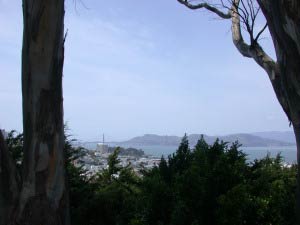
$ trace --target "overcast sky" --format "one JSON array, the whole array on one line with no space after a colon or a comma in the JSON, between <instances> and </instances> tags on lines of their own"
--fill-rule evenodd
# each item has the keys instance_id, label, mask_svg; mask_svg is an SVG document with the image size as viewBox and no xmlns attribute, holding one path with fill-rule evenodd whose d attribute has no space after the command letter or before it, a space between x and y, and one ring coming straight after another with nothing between
<instances>
[{"instance_id":1,"label":"overcast sky","mask_svg":"<svg viewBox=\"0 0 300 225\"><path fill-rule=\"evenodd\" d=\"M266 74L251 59L243 58L234 47L231 40L230 21L220 20L210 13L203 11L191 11L178 4L176 0L112 0L108 1L90 0L66 0L65 28L68 32L66 47L64 73L64 101L65 119L75 137L81 140L98 140L104 132L109 140L124 140L131 137L148 133L167 135L182 135L186 133L204 133L212 135L220 135L241 132L272 131L276 130L281 131L290 130L287 120L276 98ZM22 14L21 0L0 0L0 128L22 130L21 103L21 78ZM268 51L273 56L271 39L266 34L262 42Z\"/></svg>"}]
</instances>

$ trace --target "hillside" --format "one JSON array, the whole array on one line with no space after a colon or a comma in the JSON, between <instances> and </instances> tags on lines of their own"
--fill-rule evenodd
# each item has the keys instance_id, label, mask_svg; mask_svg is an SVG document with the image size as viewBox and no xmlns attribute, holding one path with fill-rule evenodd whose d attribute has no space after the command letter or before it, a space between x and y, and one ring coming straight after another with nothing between
<instances>
[{"instance_id":1,"label":"hillside","mask_svg":"<svg viewBox=\"0 0 300 225\"><path fill-rule=\"evenodd\" d=\"M258 136L264 138L266 138L281 141L290 143L295 144L295 137L293 132L291 131L271 131L269 132L258 132L252 133L253 135Z\"/></svg>"},{"instance_id":2,"label":"hillside","mask_svg":"<svg viewBox=\"0 0 300 225\"><path fill-rule=\"evenodd\" d=\"M226 142L233 142L238 140L243 146L248 147L264 147L273 146L271 147L280 146L289 146L294 144L289 142L271 139L269 138L265 138L258 136L250 134L245 134L242 133L238 134L234 134L223 136L212 136L204 135L204 139L211 145L217 138ZM144 145L148 146L151 145L174 146L178 146L181 140L181 137L175 136L163 136L152 134L146 134L142 136L135 137L127 141L121 142L118 144L133 145L140 145L140 146ZM194 146L200 138L202 134L192 134L188 136L188 138L191 146Z\"/></svg>"}]
</instances>

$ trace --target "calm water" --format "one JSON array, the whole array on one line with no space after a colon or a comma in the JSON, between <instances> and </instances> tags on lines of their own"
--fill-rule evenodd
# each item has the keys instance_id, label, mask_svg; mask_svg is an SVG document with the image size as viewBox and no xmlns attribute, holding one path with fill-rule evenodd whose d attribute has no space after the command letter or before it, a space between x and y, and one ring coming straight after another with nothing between
<instances>
[{"instance_id":1,"label":"calm water","mask_svg":"<svg viewBox=\"0 0 300 225\"><path fill-rule=\"evenodd\" d=\"M283 155L284 160L289 163L295 163L296 161L296 146L286 146L284 147L241 147L240 150L241 150L247 154L247 158L250 162L251 161L255 159L260 159L264 157L269 153L270 153L270 155L274 157L280 152L282 157ZM137 149L141 149L147 154L159 157L163 156L161 155L167 156L170 154L174 153L178 147L179 146L162 146L152 145L154 146L146 145L123 145L120 147L132 147ZM96 149L96 144L94 143L92 144L87 146L83 146L89 149ZM111 146L115 146L117 144L110 143L109 145Z\"/></svg>"},{"instance_id":2,"label":"calm water","mask_svg":"<svg viewBox=\"0 0 300 225\"><path fill-rule=\"evenodd\" d=\"M283 155L284 161L285 161L289 163L295 163L296 161L296 146L289 146L285 147L241 147L240 150L241 150L247 154L247 158L250 162L251 161L255 159L259 159L264 157L269 153L271 154L270 155L274 157L280 152L282 157ZM128 146L121 146L124 147L133 147L138 149L142 149L147 154L160 157L162 155L166 156L175 152L177 148L177 146L137 146L132 145Z\"/></svg>"}]
</instances>

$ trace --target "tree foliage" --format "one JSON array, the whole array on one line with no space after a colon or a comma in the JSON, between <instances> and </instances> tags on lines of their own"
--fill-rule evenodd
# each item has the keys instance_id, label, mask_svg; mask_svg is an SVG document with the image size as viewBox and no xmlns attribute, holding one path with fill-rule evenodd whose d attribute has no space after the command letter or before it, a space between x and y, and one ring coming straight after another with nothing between
<instances>
[{"instance_id":1,"label":"tree foliage","mask_svg":"<svg viewBox=\"0 0 300 225\"><path fill-rule=\"evenodd\" d=\"M151 170L144 170L142 178L136 175L130 165L122 167L118 158L119 150L115 150L108 159L108 168L104 169L92 177L88 177L82 167L74 166L74 161L84 153L82 148L74 148L70 136L65 135L66 166L68 175L72 225L94 225L98 224L115 225L198 225L206 224L213 225L227 225L238 224L253 225L257 224L262 225L291 225L295 224L294 204L296 183L296 166L287 167L283 165L282 157L271 158L268 154L264 159L247 162L245 154L239 150L240 145L236 143L230 144L217 140L213 145L208 145L202 137L194 148L190 149L186 134L183 138L178 150L166 159L162 157L160 164ZM19 155L22 148L22 135L18 135L14 132L9 135L7 140L9 148L12 154ZM19 157L13 157L18 161Z\"/></svg>"}]
</instances>

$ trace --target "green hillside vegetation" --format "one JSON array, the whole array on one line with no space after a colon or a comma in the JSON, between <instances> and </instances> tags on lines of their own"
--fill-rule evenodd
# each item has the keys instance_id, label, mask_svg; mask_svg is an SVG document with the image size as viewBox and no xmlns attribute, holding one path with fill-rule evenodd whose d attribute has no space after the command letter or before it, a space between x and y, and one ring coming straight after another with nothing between
<instances>
[{"instance_id":1,"label":"green hillside vegetation","mask_svg":"<svg viewBox=\"0 0 300 225\"><path fill-rule=\"evenodd\" d=\"M190 149L187 135L183 138L180 145L175 153L167 158L162 158L159 166L152 169L142 171L143 177L138 177L129 166L123 168L119 164L118 155L120 150L116 149L110 156L108 160L109 168L101 171L96 175L92 177L85 176L85 171L81 168L75 167L72 162L83 154L82 148L73 148L71 138L66 135L65 146L67 175L69 183L71 220L73 225L201 225L238 225L242 224L249 225L290 225L295 224L295 210L296 166L287 167L283 165L282 159L279 154L275 159L269 156L251 163L247 163L245 154L239 150L239 143L230 144L217 140L211 145L207 144L203 138L200 139L194 149ZM11 132L8 136L7 141L10 152L21 168L22 166L22 135Z\"/></svg>"},{"instance_id":2,"label":"green hillside vegetation","mask_svg":"<svg viewBox=\"0 0 300 225\"><path fill-rule=\"evenodd\" d=\"M108 153L113 153L118 148L119 154L120 155L130 156L139 157L143 157L145 154L143 150L130 147L128 148L118 147L108 147Z\"/></svg>"}]
</instances>

